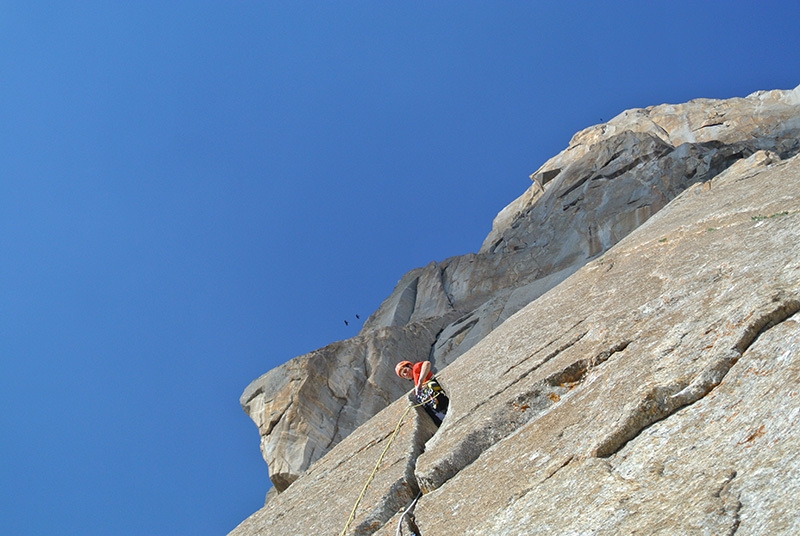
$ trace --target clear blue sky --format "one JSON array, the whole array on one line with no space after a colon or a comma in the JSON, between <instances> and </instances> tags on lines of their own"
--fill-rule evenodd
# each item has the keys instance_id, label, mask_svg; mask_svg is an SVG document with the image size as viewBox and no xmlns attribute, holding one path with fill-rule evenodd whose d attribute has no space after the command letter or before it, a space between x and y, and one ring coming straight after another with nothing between
<instances>
[{"instance_id":1,"label":"clear blue sky","mask_svg":"<svg viewBox=\"0 0 800 536\"><path fill-rule=\"evenodd\" d=\"M800 9L797 2L526 2L291 2L220 1L120 2L0 2L0 534L223 535L260 506L269 485L255 427L238 406L238 395L252 379L290 358L355 334L362 320L378 306L404 272L434 260L477 251L496 213L528 187L528 174L567 145L572 133L631 108L702 97L723 98L800 85Z\"/></svg>"}]
</instances>

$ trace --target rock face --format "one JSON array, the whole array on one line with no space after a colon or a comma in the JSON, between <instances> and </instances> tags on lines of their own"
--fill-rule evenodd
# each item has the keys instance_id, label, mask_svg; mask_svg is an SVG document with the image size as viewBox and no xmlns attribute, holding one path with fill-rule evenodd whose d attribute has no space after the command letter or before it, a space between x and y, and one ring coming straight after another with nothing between
<instances>
[{"instance_id":1,"label":"rock face","mask_svg":"<svg viewBox=\"0 0 800 536\"><path fill-rule=\"evenodd\" d=\"M423 413L405 417L346 533L394 535L403 511L420 489L424 492L414 511L417 534L525 535L532 534L800 534L800 513L795 506L800 486L800 310L800 156L783 161L762 150L732 166L709 182L691 187L633 233L546 294L519 311L439 374L451 397L450 413L436 434ZM302 476L234 530L231 535L336 534L343 530L356 499L409 402L403 396L347 437Z\"/></svg>"},{"instance_id":2,"label":"rock face","mask_svg":"<svg viewBox=\"0 0 800 536\"><path fill-rule=\"evenodd\" d=\"M797 426L800 422L800 266L796 247L800 234L800 156L783 161L775 154L760 150L705 183L691 187L631 235L501 325L440 374L451 396L451 412L436 436L423 413L406 417L349 528L353 534L393 534L401 512L421 488L425 492L416 509L416 523L422 534L655 533L796 534L800 526L794 499L800 491ZM322 534L338 532L408 402L402 397L345 439L286 490L237 528L232 534Z\"/></svg>"},{"instance_id":3,"label":"rock face","mask_svg":"<svg viewBox=\"0 0 800 536\"><path fill-rule=\"evenodd\" d=\"M668 292L662 275L637 273L638 264L652 262L632 249L623 268L608 250L638 228L671 202L668 213L687 220L675 225L696 225L708 215L679 209L691 195L708 195L708 202L717 201L716 189L698 190L696 184L729 186L735 176L759 193L753 201L760 209L771 195L777 204L785 186L776 182L774 192L765 191L747 177L764 175L769 165L788 173L800 148L800 87L792 91L759 92L741 99L695 101L626 111L605 124L576 133L568 147L531 175L532 187L498 214L480 252L429 264L406 274L357 336L294 359L260 377L248 386L239 401L260 430L261 448L276 490L288 492L302 481L307 497L309 478L323 463L293 484L320 457L342 467L348 463L330 461L347 435L377 414L391 417L406 386L393 375L396 361L430 359L439 370L453 363L442 376L455 397L448 420L419 461L418 478L401 480L406 490L446 488L454 476L464 474L508 436L565 404L559 401L578 397L569 386L584 385L619 361L633 367L624 386L642 395L617 408L620 428L601 445L586 446L582 427L599 424L591 420L577 422L557 440L572 454L556 457L546 453L529 461L547 466L583 456L605 461L641 429L640 422L652 423L703 397L740 356L706 356L683 363L673 349L699 337L697 344L729 344L729 339L709 341L679 321L685 305L696 301L676 296L701 291L680 287ZM688 244L726 235L713 217L705 234L664 231L655 243L669 258ZM647 374L657 357L626 359L643 344L674 359L684 375L658 383ZM626 307L673 311L650 327L641 317L611 307L624 294ZM458 371L470 374L469 360L493 362L506 354L486 378L460 378ZM680 257L673 269L685 271L685 285L712 288L708 279L692 283L695 264L690 257ZM725 251L734 258L743 251L760 251L761 244L739 243ZM622 332L618 322L633 322L648 331ZM575 291L578 282L607 271L603 278ZM540 301L537 321L518 325ZM391 418L374 418L369 426L387 426ZM431 507L426 495L420 503L419 512ZM763 221L796 221L793 215ZM733 313L714 301L720 315ZM487 394L513 391L513 398ZM489 344L497 344L497 354L485 350ZM560 306L552 305L558 295L565 295ZM672 201L689 187L693 193ZM755 209L739 204L742 214ZM733 347L750 346L737 339ZM783 207L764 216L791 210ZM583 404L600 404L588 397Z\"/></svg>"},{"instance_id":4,"label":"rock face","mask_svg":"<svg viewBox=\"0 0 800 536\"><path fill-rule=\"evenodd\" d=\"M800 267L795 245L800 237L800 158L777 164L769 154L758 153L708 183L693 187L617 246L501 326L442 374L451 391L451 415L415 465L418 485L427 492L415 513L422 534L555 534L572 533L611 534L731 534L795 534L800 527L800 513L792 506L798 491L800 402L797 385L800 377ZM471 371L482 362L488 363L493 373L478 376Z\"/></svg>"},{"instance_id":5,"label":"rock face","mask_svg":"<svg viewBox=\"0 0 800 536\"><path fill-rule=\"evenodd\" d=\"M251 384L242 396L244 406L259 428L262 454L269 464L270 476L276 490L283 491L302 473L310 462L317 460L354 429L404 394L407 386L395 375L392 363L407 356L427 355L443 320L434 319L430 322L379 328L349 340L336 343L294 359L269 372Z\"/></svg>"}]
</instances>

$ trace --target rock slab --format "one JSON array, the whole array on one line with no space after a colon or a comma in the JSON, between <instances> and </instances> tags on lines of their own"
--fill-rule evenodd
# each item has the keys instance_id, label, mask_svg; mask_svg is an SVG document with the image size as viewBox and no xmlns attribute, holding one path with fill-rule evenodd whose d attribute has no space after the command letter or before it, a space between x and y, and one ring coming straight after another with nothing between
<instances>
[{"instance_id":1,"label":"rock slab","mask_svg":"<svg viewBox=\"0 0 800 536\"><path fill-rule=\"evenodd\" d=\"M394 291L365 323L359 336L333 344L290 361L252 382L239 400L259 428L262 452L276 490L284 491L317 460L383 408L402 395L405 387L392 373L395 361L430 359L439 370L454 362L509 319L512 315L572 275L590 260L599 258L688 188L708 182L735 167L741 175L790 158L800 150L800 88L790 91L759 92L745 98L722 100L701 99L678 105L665 105L626 111L604 125L593 126L575 135L567 148L533 173L530 189L500 212L480 252L432 263L403 275ZM619 340L602 352L622 353Z\"/></svg>"},{"instance_id":2,"label":"rock slab","mask_svg":"<svg viewBox=\"0 0 800 536\"><path fill-rule=\"evenodd\" d=\"M797 509L800 439L800 262L796 245L800 239L800 156L785 160L762 150L730 167L708 183L694 185L615 246L504 322L439 374L451 397L451 412L435 436L421 413L402 425L347 534L395 535L399 514L420 490L424 492L413 514L421 534L521 535L526 534L796 534L800 528L800 513ZM339 534L362 486L408 402L403 397L349 435L278 496L234 530L232 535Z\"/></svg>"},{"instance_id":3,"label":"rock slab","mask_svg":"<svg viewBox=\"0 0 800 536\"><path fill-rule=\"evenodd\" d=\"M451 415L417 462L416 479L426 494L417 506L417 520L423 535L448 531L467 534L697 534L795 534L800 523L800 515L792 505L798 489L792 478L800 469L798 423L800 408L797 385L800 378L800 266L795 245L800 237L800 157L778 163L759 153L707 184L693 187L622 242L547 295L528 306L468 352L443 374L451 388ZM480 365L493 371L484 375L470 372Z\"/></svg>"}]
</instances>

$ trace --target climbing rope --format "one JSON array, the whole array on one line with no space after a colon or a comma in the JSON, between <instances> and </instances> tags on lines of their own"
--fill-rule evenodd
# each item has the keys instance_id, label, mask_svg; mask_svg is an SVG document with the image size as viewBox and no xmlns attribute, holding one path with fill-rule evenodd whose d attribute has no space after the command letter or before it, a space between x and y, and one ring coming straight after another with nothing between
<instances>
[{"instance_id":1,"label":"climbing rope","mask_svg":"<svg viewBox=\"0 0 800 536\"><path fill-rule=\"evenodd\" d=\"M410 410L422 406L436 398L440 393L436 392L418 404L410 405L405 409L398 422L388 442L383 450L356 501L340 536L344 536L355 517L356 511L370 484L377 472L380 464L399 431L403 421Z\"/></svg>"},{"instance_id":2,"label":"climbing rope","mask_svg":"<svg viewBox=\"0 0 800 536\"><path fill-rule=\"evenodd\" d=\"M415 506L417 502L422 495L422 492L420 491L412 502L401 515L397 525L396 536L402 536L402 523L404 519L408 514Z\"/></svg>"}]
</instances>

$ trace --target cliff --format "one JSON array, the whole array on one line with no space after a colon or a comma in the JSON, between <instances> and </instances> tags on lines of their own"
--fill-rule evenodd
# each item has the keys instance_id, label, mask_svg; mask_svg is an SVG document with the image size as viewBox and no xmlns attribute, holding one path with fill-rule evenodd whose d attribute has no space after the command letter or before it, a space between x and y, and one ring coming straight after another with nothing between
<instances>
[{"instance_id":1,"label":"cliff","mask_svg":"<svg viewBox=\"0 0 800 536\"><path fill-rule=\"evenodd\" d=\"M415 517L422 534L485 534L689 532L774 534L797 532L800 520L792 505L800 463L796 460L800 334L795 314L800 308L800 267L795 252L800 219L800 88L790 91L759 92L743 99L705 100L633 110L575 135L568 148L535 171L531 188L499 214L480 252L429 265L406 274L358 336L297 358L253 381L242 396L242 405L260 428L263 452L279 493L231 534L339 534L367 477L409 402L391 368L398 359L432 358L451 399L450 413L438 433L416 410L403 422L349 528L352 534L393 534L401 511L422 490Z\"/></svg>"}]
</instances>

